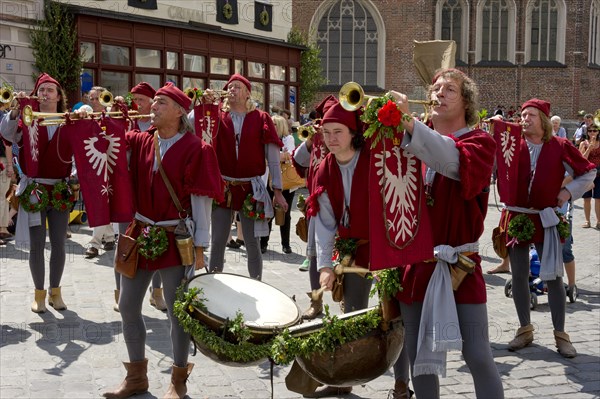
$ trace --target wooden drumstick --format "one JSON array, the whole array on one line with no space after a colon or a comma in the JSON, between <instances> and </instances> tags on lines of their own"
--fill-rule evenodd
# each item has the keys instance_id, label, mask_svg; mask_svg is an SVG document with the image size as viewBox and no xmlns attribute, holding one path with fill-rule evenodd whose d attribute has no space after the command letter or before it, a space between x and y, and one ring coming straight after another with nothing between
<instances>
[{"instance_id":1,"label":"wooden drumstick","mask_svg":"<svg viewBox=\"0 0 600 399\"><path fill-rule=\"evenodd\" d=\"M318 301L321 297L323 293L327 288L326 286L322 286L317 290L312 290L311 295L311 300L316 301Z\"/></svg>"},{"instance_id":2,"label":"wooden drumstick","mask_svg":"<svg viewBox=\"0 0 600 399\"><path fill-rule=\"evenodd\" d=\"M334 271L336 275L340 275L346 273L356 273L360 275L363 277L368 273L370 273L370 270L366 268L354 266L350 266L346 267L339 265L335 267Z\"/></svg>"}]
</instances>

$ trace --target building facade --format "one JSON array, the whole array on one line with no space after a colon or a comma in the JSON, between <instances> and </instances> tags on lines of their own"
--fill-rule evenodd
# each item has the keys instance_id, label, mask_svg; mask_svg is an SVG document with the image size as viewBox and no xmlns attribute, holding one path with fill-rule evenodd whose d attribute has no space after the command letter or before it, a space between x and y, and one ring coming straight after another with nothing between
<instances>
[{"instance_id":1,"label":"building facade","mask_svg":"<svg viewBox=\"0 0 600 399\"><path fill-rule=\"evenodd\" d=\"M454 40L457 45L455 65L479 83L481 95L481 107L492 111L501 105L507 109L518 106L531 97L546 99L552 103L552 111L565 119L575 119L578 111L582 109L593 113L600 105L600 0L405 0L397 1L375 0L308 0L293 2L293 25L310 33L321 49L321 58L324 72L328 80L327 92L335 93L344 82L355 81L364 86L367 92L376 93L394 89L405 93L414 98L423 98L425 91L413 63L413 41Z\"/></svg>"},{"instance_id":2,"label":"building facade","mask_svg":"<svg viewBox=\"0 0 600 399\"><path fill-rule=\"evenodd\" d=\"M206 1L190 0L83 0L61 0L74 15L80 49L84 62L81 88L85 90L97 85L105 87L115 95L125 95L137 82L146 81L157 88L170 81L181 88L222 89L232 73L240 73L248 77L252 84L252 97L260 108L267 109L274 107L290 109L296 115L301 47L287 44L286 39L291 26L291 1L274 3L253 1L215 0ZM0 69L5 80L22 90L31 89L33 85L31 64L33 60L29 47L28 27L43 15L43 0L37 1L2 1L2 40L12 48L1 61ZM70 104L77 102L80 93L70 93ZM4 20L12 24L4 27Z\"/></svg>"}]
</instances>

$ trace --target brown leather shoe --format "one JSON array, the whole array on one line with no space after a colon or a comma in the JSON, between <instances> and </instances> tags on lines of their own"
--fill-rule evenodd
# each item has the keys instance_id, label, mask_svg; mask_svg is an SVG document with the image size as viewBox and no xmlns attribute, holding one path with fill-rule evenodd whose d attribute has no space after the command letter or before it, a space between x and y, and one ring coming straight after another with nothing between
<instances>
[{"instance_id":1,"label":"brown leather shoe","mask_svg":"<svg viewBox=\"0 0 600 399\"><path fill-rule=\"evenodd\" d=\"M554 330L554 335L558 352L565 358L573 358L577 356L577 352L570 340L570 338L567 333Z\"/></svg>"},{"instance_id":2,"label":"brown leather shoe","mask_svg":"<svg viewBox=\"0 0 600 399\"><path fill-rule=\"evenodd\" d=\"M519 328L516 333L515 338L509 342L508 347L508 351L513 351L521 349L527 346L533 342L533 333L534 329L533 325L529 324Z\"/></svg>"},{"instance_id":3,"label":"brown leather shoe","mask_svg":"<svg viewBox=\"0 0 600 399\"><path fill-rule=\"evenodd\" d=\"M187 388L186 383L193 368L194 364L189 362L186 367L178 367L173 364L172 369L171 381L169 385L168 389L163 398L164 399L181 399L185 397L187 392Z\"/></svg>"},{"instance_id":4,"label":"brown leather shoe","mask_svg":"<svg viewBox=\"0 0 600 399\"><path fill-rule=\"evenodd\" d=\"M93 247L89 247L86 251L85 254L85 258L87 259L91 259L97 257L99 254L99 252L97 248Z\"/></svg>"},{"instance_id":5,"label":"brown leather shoe","mask_svg":"<svg viewBox=\"0 0 600 399\"><path fill-rule=\"evenodd\" d=\"M317 389L313 394L307 395L302 395L306 398L314 398L333 397L345 395L352 393L352 387L339 387L329 386L325 385Z\"/></svg>"}]
</instances>

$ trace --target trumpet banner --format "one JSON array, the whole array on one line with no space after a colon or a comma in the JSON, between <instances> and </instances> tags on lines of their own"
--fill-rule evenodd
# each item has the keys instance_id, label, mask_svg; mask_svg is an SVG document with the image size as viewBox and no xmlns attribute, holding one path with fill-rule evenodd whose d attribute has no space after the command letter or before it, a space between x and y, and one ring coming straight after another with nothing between
<instances>
[{"instance_id":1,"label":"trumpet banner","mask_svg":"<svg viewBox=\"0 0 600 399\"><path fill-rule=\"evenodd\" d=\"M517 198L518 163L520 153L521 143L521 126L518 124L499 121L493 121L492 128L493 136L496 143L497 185L500 201L507 205L514 205Z\"/></svg>"},{"instance_id":2,"label":"trumpet banner","mask_svg":"<svg viewBox=\"0 0 600 399\"><path fill-rule=\"evenodd\" d=\"M114 119L105 117L99 122L95 120L79 120L61 127L62 133L68 140L73 151L79 180L90 227L100 226L115 222L131 222L133 215L133 197L131 181L128 169L126 152L125 133L127 123L125 119Z\"/></svg>"},{"instance_id":3,"label":"trumpet banner","mask_svg":"<svg viewBox=\"0 0 600 399\"><path fill-rule=\"evenodd\" d=\"M211 145L213 144L213 140L216 136L218 127L219 113L219 106L214 104L198 104L194 106L194 126L196 135L202 139L207 143Z\"/></svg>"},{"instance_id":4,"label":"trumpet banner","mask_svg":"<svg viewBox=\"0 0 600 399\"><path fill-rule=\"evenodd\" d=\"M433 240L430 221L426 207L421 161L400 147L401 138L392 140L383 137L371 151L368 190L369 188L370 252L370 270L378 270L416 263L433 257Z\"/></svg>"}]
</instances>

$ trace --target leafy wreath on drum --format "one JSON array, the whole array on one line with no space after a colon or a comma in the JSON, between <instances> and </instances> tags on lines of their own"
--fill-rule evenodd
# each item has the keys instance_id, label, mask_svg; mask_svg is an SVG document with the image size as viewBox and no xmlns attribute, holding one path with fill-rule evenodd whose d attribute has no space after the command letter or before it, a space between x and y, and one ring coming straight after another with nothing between
<instances>
[{"instance_id":1,"label":"leafy wreath on drum","mask_svg":"<svg viewBox=\"0 0 600 399\"><path fill-rule=\"evenodd\" d=\"M340 319L336 316L329 313L329 307L325 306L322 328L318 331L307 336L293 337L287 328L273 339L261 344L249 342L251 332L244 323L243 314L237 312L234 320L227 323L224 327L227 333L227 339L213 331L191 316L196 309L207 311L202 290L194 286L185 292L182 284L177 291L177 299L174 305L174 313L183 329L192 336L193 340L201 343L218 357L232 362L243 363L250 363L262 359L271 358L276 364L286 365L292 362L296 356L308 357L315 353L332 352L345 343L361 338L380 326L382 321L381 310L377 308L358 316L348 319Z\"/></svg>"},{"instance_id":2,"label":"leafy wreath on drum","mask_svg":"<svg viewBox=\"0 0 600 399\"><path fill-rule=\"evenodd\" d=\"M316 353L321 353L325 352L332 353L340 346L346 343L360 338L366 335L371 331L378 328L382 321L381 313L379 308L374 309L358 316L343 320L329 313L329 306L325 305L325 315L322 320L322 328L316 332L305 337L293 337L287 328L280 334L275 337L271 351L271 357L274 362L280 365L287 365L293 361L298 356L307 358Z\"/></svg>"},{"instance_id":3,"label":"leafy wreath on drum","mask_svg":"<svg viewBox=\"0 0 600 399\"><path fill-rule=\"evenodd\" d=\"M243 321L243 315L239 312L236 313L236 318L228 323L226 327L228 332L229 338L236 342L231 342L218 335L213 331L206 327L191 316L195 309L206 311L205 300L202 290L195 287L191 288L185 293L182 285L177 289L177 299L174 305L174 313L183 329L193 337L194 341L202 343L212 352L219 357L227 359L233 362L246 363L257 361L271 356L271 341L261 344L255 344L248 341L251 335L250 331Z\"/></svg>"}]
</instances>

